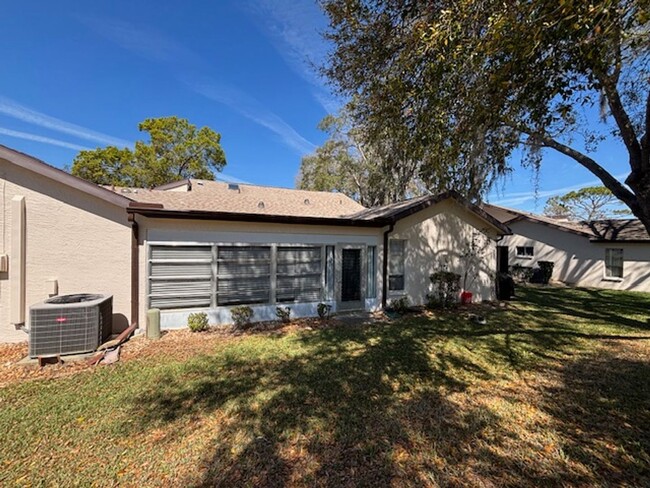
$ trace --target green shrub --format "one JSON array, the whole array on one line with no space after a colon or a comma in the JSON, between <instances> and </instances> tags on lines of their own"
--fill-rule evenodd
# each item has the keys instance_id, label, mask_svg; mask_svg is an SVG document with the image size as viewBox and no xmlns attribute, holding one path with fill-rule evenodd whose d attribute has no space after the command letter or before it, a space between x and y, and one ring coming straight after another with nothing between
<instances>
[{"instance_id":1,"label":"green shrub","mask_svg":"<svg viewBox=\"0 0 650 488\"><path fill-rule=\"evenodd\" d=\"M200 312L202 313L191 313L188 318L188 322L187 324L189 329L193 332L201 332L206 330L209 328L208 317L206 313Z\"/></svg>"},{"instance_id":2,"label":"green shrub","mask_svg":"<svg viewBox=\"0 0 650 488\"><path fill-rule=\"evenodd\" d=\"M330 312L332 308L332 306L324 303L319 303L317 307L317 311L318 315L321 320L328 320L330 316Z\"/></svg>"},{"instance_id":3,"label":"green shrub","mask_svg":"<svg viewBox=\"0 0 650 488\"><path fill-rule=\"evenodd\" d=\"M252 318L254 313L252 308L248 306L239 306L231 308L231 316L234 323L239 329L249 324Z\"/></svg>"},{"instance_id":4,"label":"green shrub","mask_svg":"<svg viewBox=\"0 0 650 488\"><path fill-rule=\"evenodd\" d=\"M404 314L408 312L410 308L409 298L406 296L400 297L402 298L392 300L389 305L390 310L399 314Z\"/></svg>"},{"instance_id":5,"label":"green shrub","mask_svg":"<svg viewBox=\"0 0 650 488\"><path fill-rule=\"evenodd\" d=\"M291 309L288 307L276 307L276 315L283 323L287 323L290 322Z\"/></svg>"},{"instance_id":6,"label":"green shrub","mask_svg":"<svg viewBox=\"0 0 650 488\"><path fill-rule=\"evenodd\" d=\"M461 275L448 271L441 270L430 275L430 280L433 285L433 293L427 295L429 308L449 308L454 306L458 303Z\"/></svg>"},{"instance_id":7,"label":"green shrub","mask_svg":"<svg viewBox=\"0 0 650 488\"><path fill-rule=\"evenodd\" d=\"M540 270L540 276L542 284L548 284L552 276L554 267L554 262L546 261L538 261L538 266Z\"/></svg>"},{"instance_id":8,"label":"green shrub","mask_svg":"<svg viewBox=\"0 0 650 488\"><path fill-rule=\"evenodd\" d=\"M521 283L530 282L534 272L532 267L527 267L520 264L515 264L510 267L510 273L514 280Z\"/></svg>"}]
</instances>

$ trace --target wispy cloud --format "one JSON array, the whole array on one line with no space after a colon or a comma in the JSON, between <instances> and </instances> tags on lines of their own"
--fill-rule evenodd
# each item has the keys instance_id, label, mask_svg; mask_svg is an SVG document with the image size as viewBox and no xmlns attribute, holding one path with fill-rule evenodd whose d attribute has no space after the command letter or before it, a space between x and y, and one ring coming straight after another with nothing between
<instances>
[{"instance_id":1,"label":"wispy cloud","mask_svg":"<svg viewBox=\"0 0 650 488\"><path fill-rule=\"evenodd\" d=\"M104 17L100 18L86 15L77 15L78 20L95 32L123 48L148 59L168 63L176 63L199 66L205 63L200 56L176 42L164 36L155 30L140 26L136 27L131 23L117 19Z\"/></svg>"},{"instance_id":2,"label":"wispy cloud","mask_svg":"<svg viewBox=\"0 0 650 488\"><path fill-rule=\"evenodd\" d=\"M128 141L122 140L87 128L70 123L34 110L5 97L0 97L0 113L13 118L58 132L63 133L82 139L108 145L113 145L121 147L127 147L132 144Z\"/></svg>"},{"instance_id":3,"label":"wispy cloud","mask_svg":"<svg viewBox=\"0 0 650 488\"><path fill-rule=\"evenodd\" d=\"M263 107L258 101L240 90L227 85L220 84L209 78L185 77L182 81L195 92L209 99L225 105L231 108L247 118L266 128L280 137L284 143L301 154L312 152L316 146L301 135L281 118Z\"/></svg>"},{"instance_id":4,"label":"wispy cloud","mask_svg":"<svg viewBox=\"0 0 650 488\"><path fill-rule=\"evenodd\" d=\"M601 180L591 180L586 182L568 186L547 190L520 192L513 192L502 195L492 195L488 197L488 201L497 205L512 206L522 205L527 202L538 200L544 200L589 186L603 185ZM620 181L628 176L628 172L613 176Z\"/></svg>"},{"instance_id":5,"label":"wispy cloud","mask_svg":"<svg viewBox=\"0 0 650 488\"><path fill-rule=\"evenodd\" d=\"M88 17L80 17L81 21L89 27L126 50L152 61L175 67L181 65L183 69L174 69L174 76L183 84L193 91L213 101L225 105L261 126L278 135L283 142L301 154L311 152L316 146L302 136L278 115L268 110L258 101L238 88L216 80L207 74L204 67L207 63L201 60L200 56L176 42L156 31L119 20L104 19L100 22Z\"/></svg>"},{"instance_id":6,"label":"wispy cloud","mask_svg":"<svg viewBox=\"0 0 650 488\"><path fill-rule=\"evenodd\" d=\"M316 2L295 2L295 0L256 0L251 3L245 3L245 9L252 14L270 38L271 42L290 68L307 82L312 85L314 98L330 113L334 113L342 106L343 102L337 98L327 89L323 78L318 71L318 67L322 66L326 59L328 48L319 31L326 27L326 20L324 15L319 9Z\"/></svg>"},{"instance_id":7,"label":"wispy cloud","mask_svg":"<svg viewBox=\"0 0 650 488\"><path fill-rule=\"evenodd\" d=\"M10 137L33 141L66 148L78 151L89 150L90 148L83 146L51 138L29 133L9 129L0 127L0 134Z\"/></svg>"}]
</instances>

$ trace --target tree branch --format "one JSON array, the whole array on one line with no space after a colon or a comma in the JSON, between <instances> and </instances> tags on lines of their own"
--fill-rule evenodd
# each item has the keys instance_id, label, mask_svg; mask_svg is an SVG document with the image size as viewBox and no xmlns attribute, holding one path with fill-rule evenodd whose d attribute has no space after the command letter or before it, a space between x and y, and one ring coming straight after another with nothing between
<instances>
[{"instance_id":1,"label":"tree branch","mask_svg":"<svg viewBox=\"0 0 650 488\"><path fill-rule=\"evenodd\" d=\"M563 154L572 158L599 178L606 187L620 200L630 207L635 214L641 211L636 196L594 160L582 153L543 134L535 134L535 138L539 141L540 145L554 149Z\"/></svg>"},{"instance_id":2,"label":"tree branch","mask_svg":"<svg viewBox=\"0 0 650 488\"><path fill-rule=\"evenodd\" d=\"M596 73L596 77L599 79L606 96L610 110L619 129L624 143L629 153L630 159L630 165L633 172L640 170L642 161L642 151L631 121L622 103L615 80L607 76Z\"/></svg>"}]
</instances>

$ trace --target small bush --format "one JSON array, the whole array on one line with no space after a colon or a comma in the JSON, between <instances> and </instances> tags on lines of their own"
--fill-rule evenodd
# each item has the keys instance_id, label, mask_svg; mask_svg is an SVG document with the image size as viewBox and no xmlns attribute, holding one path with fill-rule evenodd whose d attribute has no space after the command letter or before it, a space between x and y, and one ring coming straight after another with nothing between
<instances>
[{"instance_id":1,"label":"small bush","mask_svg":"<svg viewBox=\"0 0 650 488\"><path fill-rule=\"evenodd\" d=\"M200 312L202 313L191 313L188 318L188 322L187 324L189 329L193 332L201 332L206 330L209 328L208 317L206 313Z\"/></svg>"},{"instance_id":2,"label":"small bush","mask_svg":"<svg viewBox=\"0 0 650 488\"><path fill-rule=\"evenodd\" d=\"M321 320L328 320L330 316L330 312L332 308L332 306L324 303L319 303L317 307L317 311L318 315Z\"/></svg>"},{"instance_id":3,"label":"small bush","mask_svg":"<svg viewBox=\"0 0 650 488\"><path fill-rule=\"evenodd\" d=\"M456 305L458 301L460 288L460 275L449 271L438 271L430 275L430 280L433 284L433 293L427 295L429 308L450 308Z\"/></svg>"},{"instance_id":4,"label":"small bush","mask_svg":"<svg viewBox=\"0 0 650 488\"><path fill-rule=\"evenodd\" d=\"M239 329L249 324L252 318L254 313L252 308L248 306L239 306L231 308L231 316L234 323Z\"/></svg>"},{"instance_id":5,"label":"small bush","mask_svg":"<svg viewBox=\"0 0 650 488\"><path fill-rule=\"evenodd\" d=\"M538 264L540 271L540 275L542 284L548 284L552 276L554 267L554 262L546 261L540 261L536 264Z\"/></svg>"},{"instance_id":6,"label":"small bush","mask_svg":"<svg viewBox=\"0 0 650 488\"><path fill-rule=\"evenodd\" d=\"M534 272L533 268L531 267L522 266L521 264L515 264L510 267L510 274L514 280L521 283L530 282Z\"/></svg>"},{"instance_id":7,"label":"small bush","mask_svg":"<svg viewBox=\"0 0 650 488\"><path fill-rule=\"evenodd\" d=\"M276 315L283 323L287 323L291 321L290 320L291 311L290 307L276 307Z\"/></svg>"},{"instance_id":8,"label":"small bush","mask_svg":"<svg viewBox=\"0 0 650 488\"><path fill-rule=\"evenodd\" d=\"M404 314L409 311L410 305L408 297L405 296L398 299L392 300L389 305L389 309L399 314Z\"/></svg>"}]
</instances>

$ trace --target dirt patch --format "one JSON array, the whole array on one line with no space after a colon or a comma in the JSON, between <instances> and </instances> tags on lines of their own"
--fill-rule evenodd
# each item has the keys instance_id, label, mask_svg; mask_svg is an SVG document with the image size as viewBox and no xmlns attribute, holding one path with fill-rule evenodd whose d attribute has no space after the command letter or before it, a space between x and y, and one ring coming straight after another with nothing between
<instances>
[{"instance_id":1,"label":"dirt patch","mask_svg":"<svg viewBox=\"0 0 650 488\"><path fill-rule=\"evenodd\" d=\"M164 331L161 338L155 341L146 339L144 334L136 335L121 346L120 362L139 360L161 356L176 360L185 360L197 355L211 352L218 343L226 341L234 341L250 335L281 335L303 330L312 330L330 327L347 326L348 322L332 318L326 321L311 319L296 319L287 324L275 321L254 323L242 331L230 326L212 327L204 332L194 333L186 329ZM100 362L97 366L90 366L86 360L68 361L62 356L63 364L40 367L35 364L18 364L28 353L28 346L27 342L12 344L0 344L0 388L17 382L65 377L98 367L111 367Z\"/></svg>"}]
</instances>

